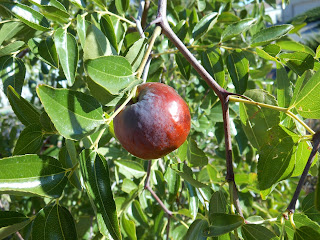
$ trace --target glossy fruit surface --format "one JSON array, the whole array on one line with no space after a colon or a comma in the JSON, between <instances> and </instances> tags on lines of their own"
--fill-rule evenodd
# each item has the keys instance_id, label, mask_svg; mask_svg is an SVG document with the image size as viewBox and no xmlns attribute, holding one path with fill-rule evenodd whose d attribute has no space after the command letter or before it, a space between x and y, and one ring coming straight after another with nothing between
<instances>
[{"instance_id":1,"label":"glossy fruit surface","mask_svg":"<svg viewBox=\"0 0 320 240\"><path fill-rule=\"evenodd\" d=\"M165 155L178 148L186 139L189 133L191 124L191 119L189 109L186 103L176 92L173 88L164 84L152 82L139 85L137 91L137 101L134 103L129 103L114 119L114 128L115 134L121 144L127 151L136 156L143 159L156 159Z\"/></svg>"}]
</instances>

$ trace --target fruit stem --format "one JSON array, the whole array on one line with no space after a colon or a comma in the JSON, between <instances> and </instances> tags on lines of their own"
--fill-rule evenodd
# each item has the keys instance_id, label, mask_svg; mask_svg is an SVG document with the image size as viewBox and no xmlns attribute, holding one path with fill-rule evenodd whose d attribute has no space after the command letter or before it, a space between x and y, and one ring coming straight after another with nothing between
<instances>
[{"instance_id":1,"label":"fruit stem","mask_svg":"<svg viewBox=\"0 0 320 240\"><path fill-rule=\"evenodd\" d=\"M128 97L115 112L106 120L106 123L108 126L117 115L129 102L136 94L137 86L135 86L130 93Z\"/></svg>"}]
</instances>

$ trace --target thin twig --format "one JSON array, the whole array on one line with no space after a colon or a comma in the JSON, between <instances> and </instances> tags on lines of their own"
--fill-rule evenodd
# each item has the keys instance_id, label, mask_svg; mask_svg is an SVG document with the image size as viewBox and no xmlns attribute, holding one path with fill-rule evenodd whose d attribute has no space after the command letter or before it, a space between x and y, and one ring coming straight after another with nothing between
<instances>
[{"instance_id":1,"label":"thin twig","mask_svg":"<svg viewBox=\"0 0 320 240\"><path fill-rule=\"evenodd\" d=\"M309 170L311 166L315 156L318 151L318 150L320 147L320 132L318 132L313 136L313 140L312 140L314 145L307 162L303 172L299 181L297 187L290 203L287 209L289 213L289 215L293 213L294 213L296 204L297 201L303 185L305 181Z\"/></svg>"}]
</instances>

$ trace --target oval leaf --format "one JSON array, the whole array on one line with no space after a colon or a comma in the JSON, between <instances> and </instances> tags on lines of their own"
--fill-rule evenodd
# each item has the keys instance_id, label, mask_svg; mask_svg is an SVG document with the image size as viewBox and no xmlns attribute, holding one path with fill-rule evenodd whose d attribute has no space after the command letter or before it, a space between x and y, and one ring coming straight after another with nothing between
<instances>
[{"instance_id":1,"label":"oval leaf","mask_svg":"<svg viewBox=\"0 0 320 240\"><path fill-rule=\"evenodd\" d=\"M18 94L21 94L22 88L24 82L26 70L25 66L21 59L9 56L2 56L4 57L0 57L0 74L3 86L3 90L6 95L7 93L7 87L11 85L15 90Z\"/></svg>"},{"instance_id":2,"label":"oval leaf","mask_svg":"<svg viewBox=\"0 0 320 240\"><path fill-rule=\"evenodd\" d=\"M78 57L78 48L76 40L74 36L69 33L67 33L66 29L58 28L60 29L57 29L54 35L54 41L59 58L61 65L69 85L71 86L74 83L77 67L79 55Z\"/></svg>"},{"instance_id":3,"label":"oval leaf","mask_svg":"<svg viewBox=\"0 0 320 240\"><path fill-rule=\"evenodd\" d=\"M14 195L36 195L46 197L59 198L68 180L66 176L67 172L66 169L62 168L61 163L57 160L51 157L45 156L40 156L33 154L17 156L0 159L0 169L7 169L7 171L0 171L0 192L4 193L7 192Z\"/></svg>"},{"instance_id":4,"label":"oval leaf","mask_svg":"<svg viewBox=\"0 0 320 240\"><path fill-rule=\"evenodd\" d=\"M232 80L233 84L235 87L237 93L242 94L246 91L249 74L249 62L246 58L242 51L238 50L233 52L227 56L227 67Z\"/></svg>"},{"instance_id":5,"label":"oval leaf","mask_svg":"<svg viewBox=\"0 0 320 240\"><path fill-rule=\"evenodd\" d=\"M241 229L242 236L243 236L245 240L258 240L262 239L267 240L275 240L279 239L274 233L265 227L260 225L254 224L245 224Z\"/></svg>"},{"instance_id":6,"label":"oval leaf","mask_svg":"<svg viewBox=\"0 0 320 240\"><path fill-rule=\"evenodd\" d=\"M195 40L198 39L211 29L216 22L217 20L217 16L218 16L217 12L213 12L203 17L195 26L192 31L192 35Z\"/></svg>"},{"instance_id":7,"label":"oval leaf","mask_svg":"<svg viewBox=\"0 0 320 240\"><path fill-rule=\"evenodd\" d=\"M8 98L11 106L14 112L20 121L26 126L28 126L32 124L39 124L40 122L39 123L40 112L30 103L18 94L13 87L9 86L8 91Z\"/></svg>"},{"instance_id":8,"label":"oval leaf","mask_svg":"<svg viewBox=\"0 0 320 240\"><path fill-rule=\"evenodd\" d=\"M29 220L30 219L23 214L18 212L12 211L0 211L0 228L15 224L23 222L27 220Z\"/></svg>"},{"instance_id":9,"label":"oval leaf","mask_svg":"<svg viewBox=\"0 0 320 240\"><path fill-rule=\"evenodd\" d=\"M236 229L244 224L244 220L241 216L222 213L215 213L210 215L210 224L208 228L204 231L205 236L218 236L229 232Z\"/></svg>"},{"instance_id":10,"label":"oval leaf","mask_svg":"<svg viewBox=\"0 0 320 240\"><path fill-rule=\"evenodd\" d=\"M203 52L201 56L201 60L205 68L214 78L220 86L224 86L225 82L225 76L223 60L221 52L219 48L215 48L208 51Z\"/></svg>"},{"instance_id":11,"label":"oval leaf","mask_svg":"<svg viewBox=\"0 0 320 240\"><path fill-rule=\"evenodd\" d=\"M249 27L255 23L256 21L256 19L252 19L248 18L237 22L227 26L226 28L222 33L221 37L221 41L226 41L234 37L239 35L245 31L249 29Z\"/></svg>"},{"instance_id":12,"label":"oval leaf","mask_svg":"<svg viewBox=\"0 0 320 240\"><path fill-rule=\"evenodd\" d=\"M117 240L121 238L120 230L118 221L116 207L111 189L111 186L109 174L109 169L105 158L101 155L93 151L87 149L81 152L80 159L80 167L82 174L83 179L87 193L93 205L93 209L95 210L100 231L103 235L108 236L110 232L110 234L113 238Z\"/></svg>"},{"instance_id":13,"label":"oval leaf","mask_svg":"<svg viewBox=\"0 0 320 240\"><path fill-rule=\"evenodd\" d=\"M69 239L78 239L74 220L71 214L66 208L56 204L47 206L38 213L36 217L32 226L32 239L43 240Z\"/></svg>"},{"instance_id":14,"label":"oval leaf","mask_svg":"<svg viewBox=\"0 0 320 240\"><path fill-rule=\"evenodd\" d=\"M18 139L13 152L13 155L21 155L31 153L37 153L40 149L43 143L43 139L44 135L40 126L36 124L32 124L28 126L21 132L21 133Z\"/></svg>"},{"instance_id":15,"label":"oval leaf","mask_svg":"<svg viewBox=\"0 0 320 240\"><path fill-rule=\"evenodd\" d=\"M124 57L116 56L106 56L95 59L89 60L85 62L86 71L92 80L107 90L112 94L118 94L127 87L133 82L134 78L132 71L132 68L130 64Z\"/></svg>"},{"instance_id":16,"label":"oval leaf","mask_svg":"<svg viewBox=\"0 0 320 240\"><path fill-rule=\"evenodd\" d=\"M40 31L46 31L50 30L50 25L48 21L42 14L28 6L18 3L10 3L4 2L6 3L1 3L1 4L13 13L15 17L16 17L30 27Z\"/></svg>"},{"instance_id":17,"label":"oval leaf","mask_svg":"<svg viewBox=\"0 0 320 240\"><path fill-rule=\"evenodd\" d=\"M295 102L290 108L291 108L295 107L299 114L303 117L307 118L320 119L320 93L319 95L320 89L320 71L319 71L315 74L314 74L301 90Z\"/></svg>"},{"instance_id":18,"label":"oval leaf","mask_svg":"<svg viewBox=\"0 0 320 240\"><path fill-rule=\"evenodd\" d=\"M293 26L289 24L284 24L282 25L274 26L264 29L263 29L257 33L252 37L251 46L255 46L264 45L268 44L270 42L280 38L287 34L292 28L293 30Z\"/></svg>"}]
</instances>

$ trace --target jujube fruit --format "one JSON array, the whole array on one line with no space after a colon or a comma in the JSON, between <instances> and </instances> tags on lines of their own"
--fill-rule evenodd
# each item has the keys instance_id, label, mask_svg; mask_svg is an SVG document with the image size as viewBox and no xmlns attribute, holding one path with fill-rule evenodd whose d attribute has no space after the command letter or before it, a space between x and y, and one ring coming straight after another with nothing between
<instances>
[{"instance_id":1,"label":"jujube fruit","mask_svg":"<svg viewBox=\"0 0 320 240\"><path fill-rule=\"evenodd\" d=\"M136 102L131 102L125 106L123 110L114 118L114 128L115 134L121 144L127 151L136 156L143 159L157 159L167 154L176 149L183 144L189 134L191 123L191 119L188 106L178 93L171 87L161 83L152 82L139 85L137 89L137 93Z\"/></svg>"}]
</instances>

